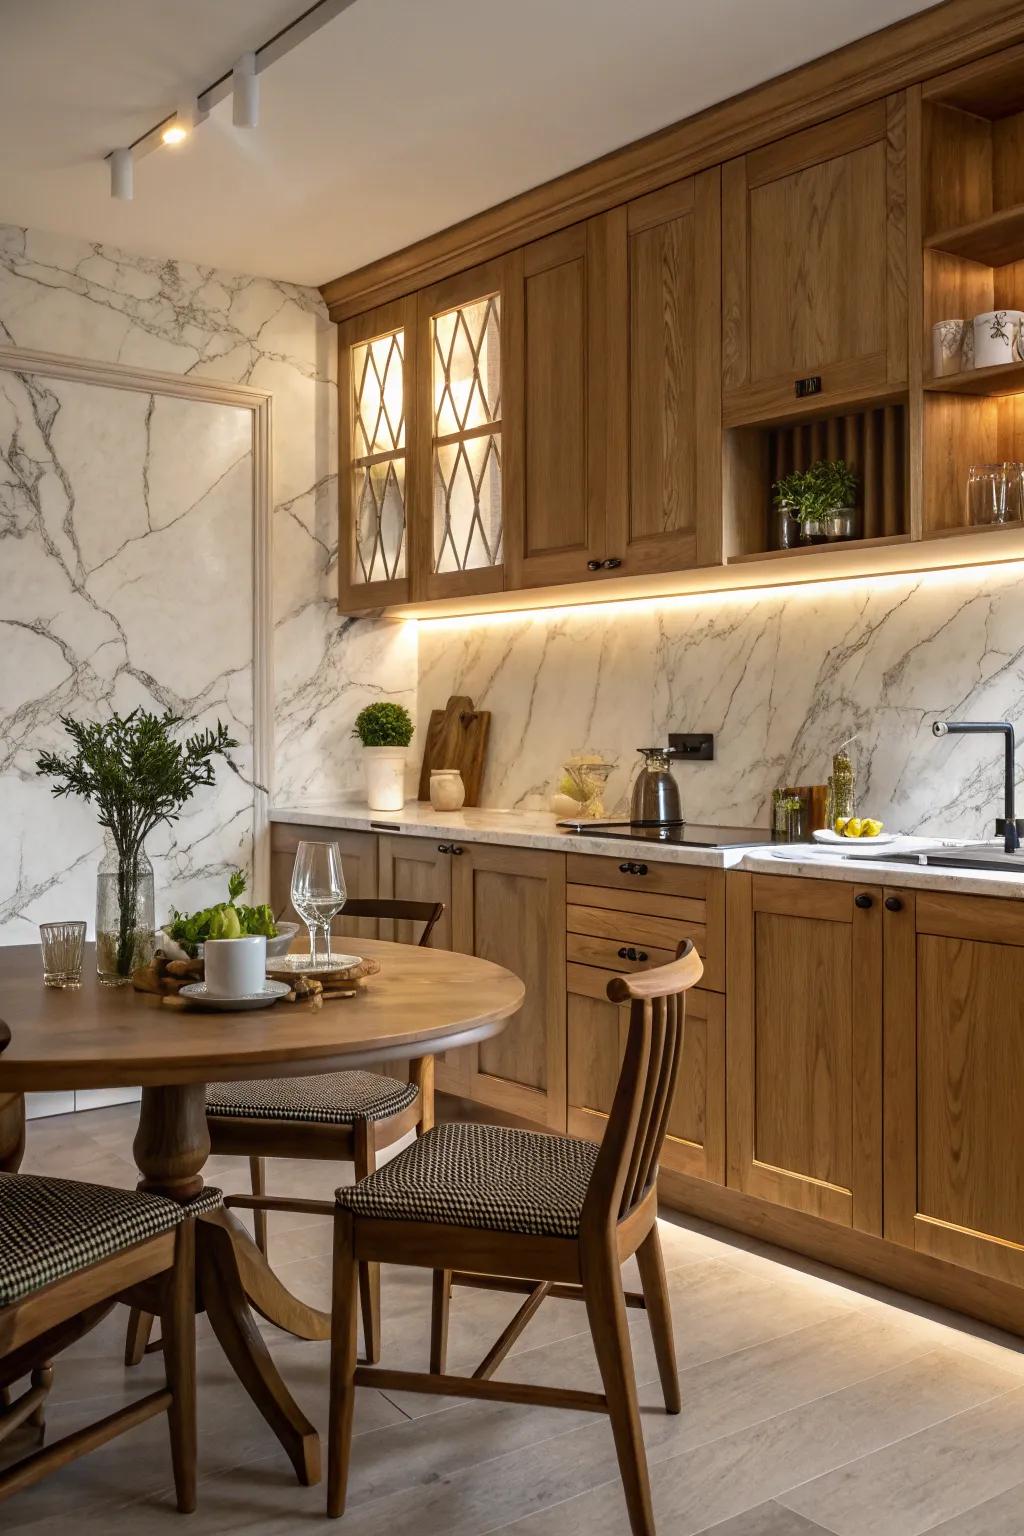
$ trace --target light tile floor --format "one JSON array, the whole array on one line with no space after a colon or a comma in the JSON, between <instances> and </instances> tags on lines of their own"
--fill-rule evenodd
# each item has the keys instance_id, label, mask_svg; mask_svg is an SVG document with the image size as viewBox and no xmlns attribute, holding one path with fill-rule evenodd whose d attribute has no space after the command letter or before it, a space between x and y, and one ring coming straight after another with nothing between
<instances>
[{"instance_id":1,"label":"light tile floor","mask_svg":"<svg viewBox=\"0 0 1024 1536\"><path fill-rule=\"evenodd\" d=\"M1022 1536L1024 1521L1024 1346L997 1331L697 1221L667 1220L661 1224L671 1290L684 1409L678 1418L663 1413L646 1318L631 1313L631 1333L661 1536L922 1536ZM591 1415L363 1391L359 1395L348 1514L339 1529L354 1536L626 1536L628 1529L608 1425ZM201 1319L199 1340L200 1504L186 1529L195 1536L242 1532L265 1536L313 1527L323 1520L323 1490L298 1488L282 1452L235 1379ZM176 1530L164 1424L156 1419L4 1506L0 1527L6 1533L73 1529L77 1536L128 1536ZM120 1310L59 1360L48 1418L56 1433L98 1416L160 1378L158 1356L131 1373L121 1363L125 1314ZM128 1106L31 1124L25 1169L132 1185L135 1108ZM600 1385L580 1307L550 1301L540 1311L501 1370L508 1378L589 1387ZM384 1363L426 1367L430 1277L416 1270L388 1270L383 1278ZM296 1292L326 1306L330 1271L330 1225L319 1218L271 1217L271 1258ZM453 1306L450 1358L453 1370L472 1368L516 1306L513 1298L459 1290ZM267 1340L298 1400L321 1429L327 1422L326 1345L298 1342L266 1326ZM271 1165L270 1189L326 1195L351 1169L283 1161ZM215 1158L207 1167L208 1181L239 1188L245 1172L239 1161Z\"/></svg>"}]
</instances>

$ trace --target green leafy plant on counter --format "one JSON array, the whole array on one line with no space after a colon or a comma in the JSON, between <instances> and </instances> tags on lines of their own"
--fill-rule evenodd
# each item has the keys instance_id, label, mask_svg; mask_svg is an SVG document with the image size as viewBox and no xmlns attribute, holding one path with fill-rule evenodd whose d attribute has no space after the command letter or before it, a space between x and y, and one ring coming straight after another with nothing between
<instances>
[{"instance_id":1,"label":"green leafy plant on counter","mask_svg":"<svg viewBox=\"0 0 1024 1536\"><path fill-rule=\"evenodd\" d=\"M415 730L409 711L403 706L389 702L378 702L365 707L356 718L352 733L367 747L389 746L406 747L411 741Z\"/></svg>"},{"instance_id":2,"label":"green leafy plant on counter","mask_svg":"<svg viewBox=\"0 0 1024 1536\"><path fill-rule=\"evenodd\" d=\"M229 877L227 901L191 914L185 914L173 909L163 931L193 958L198 954L198 946L209 940L230 939L254 936L276 937L277 929L270 905L264 904L255 907L237 904L237 900L245 891L247 882L244 874L236 869Z\"/></svg>"},{"instance_id":3,"label":"green leafy plant on counter","mask_svg":"<svg viewBox=\"0 0 1024 1536\"><path fill-rule=\"evenodd\" d=\"M817 462L805 470L795 470L780 478L773 486L775 505L801 522L820 521L840 511L851 509L856 503L858 483L857 477L844 460Z\"/></svg>"},{"instance_id":4,"label":"green leafy plant on counter","mask_svg":"<svg viewBox=\"0 0 1024 1536\"><path fill-rule=\"evenodd\" d=\"M178 741L173 734L183 718L168 710L159 715L137 708L125 716L115 714L99 722L83 722L61 715L60 721L75 747L72 753L43 752L36 761L37 774L53 778L52 792L56 797L79 796L97 807L99 825L110 832L118 854L118 926L115 963L118 976L130 975L136 945L138 921L138 864L147 837L161 822L172 823L198 788L214 784L214 758L223 757L231 764L230 749L239 745L219 720L216 726Z\"/></svg>"}]
</instances>

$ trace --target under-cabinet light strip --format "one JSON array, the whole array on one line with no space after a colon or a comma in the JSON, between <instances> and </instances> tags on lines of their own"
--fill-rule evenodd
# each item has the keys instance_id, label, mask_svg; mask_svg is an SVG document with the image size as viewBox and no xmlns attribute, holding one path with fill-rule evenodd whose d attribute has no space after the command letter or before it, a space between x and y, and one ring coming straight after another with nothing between
<instances>
[{"instance_id":1,"label":"under-cabinet light strip","mask_svg":"<svg viewBox=\"0 0 1024 1536\"><path fill-rule=\"evenodd\" d=\"M980 586L979 576L999 584L1000 578L1020 582L1024 573L1024 557L1016 559L911 571L869 574L746 588L721 588L689 593L629 598L458 615L426 615L408 616L410 622L451 629L494 627L508 623L562 622L569 619L624 618L659 611L683 610L731 604L749 605L763 601L819 600L833 596L869 595L914 587L934 588L975 581Z\"/></svg>"}]
</instances>

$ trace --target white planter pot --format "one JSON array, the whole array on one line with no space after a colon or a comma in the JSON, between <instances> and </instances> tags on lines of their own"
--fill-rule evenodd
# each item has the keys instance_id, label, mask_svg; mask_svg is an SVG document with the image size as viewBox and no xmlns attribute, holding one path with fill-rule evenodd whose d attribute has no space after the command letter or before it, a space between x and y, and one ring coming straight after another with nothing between
<instances>
[{"instance_id":1,"label":"white planter pot","mask_svg":"<svg viewBox=\"0 0 1024 1536\"><path fill-rule=\"evenodd\" d=\"M378 811L394 811L403 809L405 797L404 777L407 749L403 747L380 746L362 748L366 774L367 801L370 809Z\"/></svg>"}]
</instances>

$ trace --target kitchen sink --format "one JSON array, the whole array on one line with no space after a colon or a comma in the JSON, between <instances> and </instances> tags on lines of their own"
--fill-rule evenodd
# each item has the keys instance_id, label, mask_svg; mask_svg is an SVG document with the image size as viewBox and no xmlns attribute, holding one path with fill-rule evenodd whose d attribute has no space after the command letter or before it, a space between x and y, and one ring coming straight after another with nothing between
<instances>
[{"instance_id":1,"label":"kitchen sink","mask_svg":"<svg viewBox=\"0 0 1024 1536\"><path fill-rule=\"evenodd\" d=\"M946 847L924 848L908 852L896 852L885 854L880 850L876 853L849 853L844 856L847 860L866 860L870 858L913 866L987 870L1024 875L1024 849L1008 854L1002 848L986 845L964 848Z\"/></svg>"}]
</instances>

